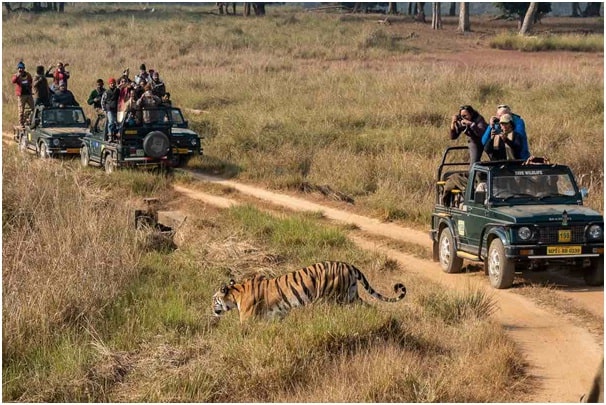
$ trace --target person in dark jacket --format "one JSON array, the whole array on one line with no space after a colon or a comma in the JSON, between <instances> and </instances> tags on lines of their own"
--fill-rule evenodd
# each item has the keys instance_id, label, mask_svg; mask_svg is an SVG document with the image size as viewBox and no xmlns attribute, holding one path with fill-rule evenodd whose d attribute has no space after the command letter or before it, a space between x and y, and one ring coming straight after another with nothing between
<instances>
[{"instance_id":1,"label":"person in dark jacket","mask_svg":"<svg viewBox=\"0 0 606 405\"><path fill-rule=\"evenodd\" d=\"M28 106L30 111L32 111L34 107L34 102L32 94L33 81L32 77L25 69L25 65L21 60L17 65L18 72L12 76L12 82L15 86L15 93L18 99L18 117L20 125L23 127L28 119L25 107Z\"/></svg>"},{"instance_id":2,"label":"person in dark jacket","mask_svg":"<svg viewBox=\"0 0 606 405\"><path fill-rule=\"evenodd\" d=\"M108 82L110 87L103 93L101 101L102 108L105 113L107 118L106 123L106 133L111 141L116 134L118 129L117 117L118 103L120 92L115 78L110 78Z\"/></svg>"},{"instance_id":3,"label":"person in dark jacket","mask_svg":"<svg viewBox=\"0 0 606 405\"><path fill-rule=\"evenodd\" d=\"M166 91L166 88L164 82L160 79L158 71L154 71L152 74L151 85L153 94L161 98L165 95Z\"/></svg>"},{"instance_id":4,"label":"person in dark jacket","mask_svg":"<svg viewBox=\"0 0 606 405\"><path fill-rule=\"evenodd\" d=\"M471 105L464 105L459 108L459 114L453 116L450 128L450 136L451 140L457 139L461 134L465 134L467 137L470 156L470 164L480 161L484 148L482 142L482 136L486 130L487 124L483 116L478 113Z\"/></svg>"},{"instance_id":5,"label":"person in dark jacket","mask_svg":"<svg viewBox=\"0 0 606 405\"><path fill-rule=\"evenodd\" d=\"M99 128L98 129L98 124L100 120L103 116L102 111L101 100L102 96L105 91L104 85L104 81L99 78L96 82L96 88L92 90L87 101L87 103L93 107L97 116L92 128L94 132L98 132Z\"/></svg>"},{"instance_id":6,"label":"person in dark jacket","mask_svg":"<svg viewBox=\"0 0 606 405\"><path fill-rule=\"evenodd\" d=\"M33 87L34 105L40 105L49 106L50 104L52 94L45 75L44 66L37 66L36 75L33 80Z\"/></svg>"},{"instance_id":7,"label":"person in dark jacket","mask_svg":"<svg viewBox=\"0 0 606 405\"><path fill-rule=\"evenodd\" d=\"M60 81L58 90L54 93L51 99L52 105L56 107L73 106L79 106L79 104L76 100L75 97L71 91L67 90L65 81Z\"/></svg>"},{"instance_id":8,"label":"person in dark jacket","mask_svg":"<svg viewBox=\"0 0 606 405\"><path fill-rule=\"evenodd\" d=\"M499 133L491 134L491 137L485 145L485 150L491 160L508 160L521 159L522 147L522 137L519 133L514 131L513 126L513 117L509 114L503 114L500 118L500 124L501 130Z\"/></svg>"}]
</instances>

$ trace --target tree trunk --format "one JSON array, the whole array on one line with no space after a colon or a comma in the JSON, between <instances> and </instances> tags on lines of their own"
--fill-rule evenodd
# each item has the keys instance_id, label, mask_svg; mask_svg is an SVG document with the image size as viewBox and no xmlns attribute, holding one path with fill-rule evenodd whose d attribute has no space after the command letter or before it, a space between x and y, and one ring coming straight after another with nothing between
<instances>
[{"instance_id":1,"label":"tree trunk","mask_svg":"<svg viewBox=\"0 0 606 405\"><path fill-rule=\"evenodd\" d=\"M64 9L65 3L63 2L59 2L58 4L59 6L59 10L57 10L61 13L65 12L64 11Z\"/></svg>"},{"instance_id":2,"label":"tree trunk","mask_svg":"<svg viewBox=\"0 0 606 405\"><path fill-rule=\"evenodd\" d=\"M433 2L432 5L432 29L442 29L441 10L441 3L439 2Z\"/></svg>"},{"instance_id":3,"label":"tree trunk","mask_svg":"<svg viewBox=\"0 0 606 405\"><path fill-rule=\"evenodd\" d=\"M408 15L413 15L413 4L415 9L414 11L414 14L416 14L416 3L410 2L408 4Z\"/></svg>"},{"instance_id":4,"label":"tree trunk","mask_svg":"<svg viewBox=\"0 0 606 405\"><path fill-rule=\"evenodd\" d=\"M426 22L424 10L424 2L418 2L417 5L417 13L415 19L417 21L425 23Z\"/></svg>"},{"instance_id":5,"label":"tree trunk","mask_svg":"<svg viewBox=\"0 0 606 405\"><path fill-rule=\"evenodd\" d=\"M538 8L538 2L531 2L528 8L521 27L521 28L518 34L524 36L528 34L535 18Z\"/></svg>"},{"instance_id":6,"label":"tree trunk","mask_svg":"<svg viewBox=\"0 0 606 405\"><path fill-rule=\"evenodd\" d=\"M586 7L582 14L585 17L599 17L600 15L600 10L602 3L600 2L588 2Z\"/></svg>"},{"instance_id":7,"label":"tree trunk","mask_svg":"<svg viewBox=\"0 0 606 405\"><path fill-rule=\"evenodd\" d=\"M456 2L452 2L450 3L449 16L453 17L456 16Z\"/></svg>"},{"instance_id":8,"label":"tree trunk","mask_svg":"<svg viewBox=\"0 0 606 405\"><path fill-rule=\"evenodd\" d=\"M11 9L10 3L6 2L3 3L8 14L9 12L9 15L12 11L12 7Z\"/></svg>"},{"instance_id":9,"label":"tree trunk","mask_svg":"<svg viewBox=\"0 0 606 405\"><path fill-rule=\"evenodd\" d=\"M465 33L470 31L469 8L469 3L467 2L461 2L460 4L459 19L459 24L457 30L458 32Z\"/></svg>"},{"instance_id":10,"label":"tree trunk","mask_svg":"<svg viewBox=\"0 0 606 405\"><path fill-rule=\"evenodd\" d=\"M571 3L572 7L572 12L571 17L580 17L581 13L581 11L579 3L575 2L573 2Z\"/></svg>"},{"instance_id":11,"label":"tree trunk","mask_svg":"<svg viewBox=\"0 0 606 405\"><path fill-rule=\"evenodd\" d=\"M245 2L244 4L243 2L243 10L244 8L243 15L246 17L250 15L251 4L249 2Z\"/></svg>"},{"instance_id":12,"label":"tree trunk","mask_svg":"<svg viewBox=\"0 0 606 405\"><path fill-rule=\"evenodd\" d=\"M397 3L395 2L389 2L387 14L398 14Z\"/></svg>"}]
</instances>

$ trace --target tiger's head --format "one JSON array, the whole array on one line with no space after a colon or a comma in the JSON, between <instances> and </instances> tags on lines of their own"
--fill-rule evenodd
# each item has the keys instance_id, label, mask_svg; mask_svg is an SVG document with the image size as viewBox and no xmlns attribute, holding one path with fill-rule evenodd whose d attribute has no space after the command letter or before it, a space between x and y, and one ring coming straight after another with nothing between
<instances>
[{"instance_id":1,"label":"tiger's head","mask_svg":"<svg viewBox=\"0 0 606 405\"><path fill-rule=\"evenodd\" d=\"M235 284L235 282L232 278L228 284L230 285L222 284L219 290L213 295L212 302L213 312L215 316L222 316L226 312L232 309L238 307L234 296L232 292L232 288Z\"/></svg>"}]
</instances>

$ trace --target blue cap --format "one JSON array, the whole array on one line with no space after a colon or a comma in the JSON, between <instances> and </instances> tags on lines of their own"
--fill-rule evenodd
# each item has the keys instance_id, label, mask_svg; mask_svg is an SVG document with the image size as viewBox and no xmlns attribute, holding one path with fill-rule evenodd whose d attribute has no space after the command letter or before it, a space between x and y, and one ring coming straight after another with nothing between
<instances>
[{"instance_id":1,"label":"blue cap","mask_svg":"<svg viewBox=\"0 0 606 405\"><path fill-rule=\"evenodd\" d=\"M21 60L17 65L17 69L21 68L25 69L25 65Z\"/></svg>"}]
</instances>

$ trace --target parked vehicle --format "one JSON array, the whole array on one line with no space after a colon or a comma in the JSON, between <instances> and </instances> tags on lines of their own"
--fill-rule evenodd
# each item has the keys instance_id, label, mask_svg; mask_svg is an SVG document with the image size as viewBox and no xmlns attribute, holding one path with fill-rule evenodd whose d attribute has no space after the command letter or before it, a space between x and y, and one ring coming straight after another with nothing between
<instances>
[{"instance_id":1,"label":"parked vehicle","mask_svg":"<svg viewBox=\"0 0 606 405\"><path fill-rule=\"evenodd\" d=\"M29 122L23 127L18 126L14 127L14 138L22 152L34 151L42 158L64 155L72 155L80 153L81 139L87 135L91 135L89 130L90 120L85 115L81 107L72 106L62 107L45 107L40 105L35 107L30 116Z\"/></svg>"},{"instance_id":2,"label":"parked vehicle","mask_svg":"<svg viewBox=\"0 0 606 405\"><path fill-rule=\"evenodd\" d=\"M446 149L437 172L436 199L431 219L431 237L433 241L433 259L438 262L446 273L456 273L461 270L464 259L474 262L483 262L485 272L489 277L492 286L499 289L509 288L513 284L515 271L543 270L555 264L582 270L587 285L603 285L604 273L604 222L601 214L583 205L583 197L587 195L587 189L579 190L571 169L565 165L551 164L543 159L528 161L517 160L474 163L470 168L463 158L453 159L458 150L467 153L467 147L452 147Z\"/></svg>"},{"instance_id":3,"label":"parked vehicle","mask_svg":"<svg viewBox=\"0 0 606 405\"><path fill-rule=\"evenodd\" d=\"M179 109L173 108L158 107L154 108L145 108L127 116L119 125L118 133L114 138L109 137L104 128L97 132L83 137L80 152L82 166L94 165L101 166L109 173L120 167L132 167L169 168L183 166L191 156L201 153L200 139L198 135L187 128L188 123L184 119Z\"/></svg>"},{"instance_id":4,"label":"parked vehicle","mask_svg":"<svg viewBox=\"0 0 606 405\"><path fill-rule=\"evenodd\" d=\"M202 136L201 136L189 128L189 122L184 119L181 109L175 107L171 107L171 119L173 124L172 131L172 143L173 153L177 154L179 158L179 166L183 166L188 162L191 157L203 154L203 149L201 143Z\"/></svg>"}]
</instances>

